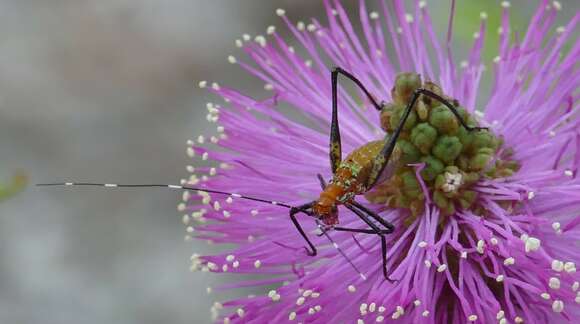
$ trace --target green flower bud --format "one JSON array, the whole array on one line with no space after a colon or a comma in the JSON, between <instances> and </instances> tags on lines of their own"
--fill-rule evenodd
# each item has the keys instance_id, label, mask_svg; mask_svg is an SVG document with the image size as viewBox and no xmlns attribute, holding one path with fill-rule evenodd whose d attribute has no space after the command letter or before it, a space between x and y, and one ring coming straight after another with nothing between
<instances>
[{"instance_id":1,"label":"green flower bud","mask_svg":"<svg viewBox=\"0 0 580 324\"><path fill-rule=\"evenodd\" d=\"M401 165L405 165L418 162L421 156L421 154L417 148L411 143L403 139L398 140L395 148L395 152L397 152L399 156L399 161Z\"/></svg>"},{"instance_id":2,"label":"green flower bud","mask_svg":"<svg viewBox=\"0 0 580 324\"><path fill-rule=\"evenodd\" d=\"M437 130L427 123L421 123L412 129L410 140L424 155L429 153L437 138Z\"/></svg>"},{"instance_id":3,"label":"green flower bud","mask_svg":"<svg viewBox=\"0 0 580 324\"><path fill-rule=\"evenodd\" d=\"M449 215L454 213L455 212L455 208L452 201L449 200L443 193L438 190L435 190L433 196L433 200L436 206L440 208L441 212L446 215Z\"/></svg>"},{"instance_id":4,"label":"green flower bud","mask_svg":"<svg viewBox=\"0 0 580 324\"><path fill-rule=\"evenodd\" d=\"M429 117L429 109L427 105L423 102L422 101L418 101L416 104L416 112L418 117L420 121L427 121Z\"/></svg>"},{"instance_id":5,"label":"green flower bud","mask_svg":"<svg viewBox=\"0 0 580 324\"><path fill-rule=\"evenodd\" d=\"M424 169L421 171L421 175L424 180L429 182L434 180L438 174L442 173L444 170L444 164L439 160L431 156L424 156L426 157L421 158L421 162L423 162L426 164Z\"/></svg>"},{"instance_id":6,"label":"green flower bud","mask_svg":"<svg viewBox=\"0 0 580 324\"><path fill-rule=\"evenodd\" d=\"M475 183L480 180L480 176L478 173L474 172L470 172L466 173L463 173L463 181L466 186L471 185Z\"/></svg>"},{"instance_id":7,"label":"green flower bud","mask_svg":"<svg viewBox=\"0 0 580 324\"><path fill-rule=\"evenodd\" d=\"M464 190L466 191L463 191L459 200L460 205L463 209L467 209L471 207L475 201L477 197L477 193L474 191L468 190Z\"/></svg>"},{"instance_id":8,"label":"green flower bud","mask_svg":"<svg viewBox=\"0 0 580 324\"><path fill-rule=\"evenodd\" d=\"M398 126L405 111L404 107L400 106L395 110L394 111L390 118L390 129L394 131ZM409 116L406 121L403 127L403 130L407 131L413 128L415 125L417 121L417 116L415 112L411 111Z\"/></svg>"},{"instance_id":9,"label":"green flower bud","mask_svg":"<svg viewBox=\"0 0 580 324\"><path fill-rule=\"evenodd\" d=\"M422 193L420 185L418 181L417 180L415 173L411 171L407 171L400 175L403 181L403 187L401 188L404 194L409 198L417 198Z\"/></svg>"},{"instance_id":10,"label":"green flower bud","mask_svg":"<svg viewBox=\"0 0 580 324\"><path fill-rule=\"evenodd\" d=\"M451 163L458 157L461 152L463 146L457 137L444 135L439 138L436 143L432 150L434 156L447 163Z\"/></svg>"},{"instance_id":11,"label":"green flower bud","mask_svg":"<svg viewBox=\"0 0 580 324\"><path fill-rule=\"evenodd\" d=\"M470 159L469 165L469 169L476 171L480 171L484 169L492 158L492 155L487 153L488 152L478 152L477 154Z\"/></svg>"},{"instance_id":12,"label":"green flower bud","mask_svg":"<svg viewBox=\"0 0 580 324\"><path fill-rule=\"evenodd\" d=\"M443 105L440 105L432 109L429 120L430 124L436 128L440 133L447 134L454 134L458 131L459 127L459 123L456 116L449 110L449 108Z\"/></svg>"},{"instance_id":13,"label":"green flower bud","mask_svg":"<svg viewBox=\"0 0 580 324\"><path fill-rule=\"evenodd\" d=\"M475 131L473 135L473 143L472 141L473 150L477 150L484 147L491 148L495 150L498 146L499 142L498 141L492 134L487 131Z\"/></svg>"},{"instance_id":14,"label":"green flower bud","mask_svg":"<svg viewBox=\"0 0 580 324\"><path fill-rule=\"evenodd\" d=\"M410 73L402 73L398 74L395 81L395 85L392 91L392 97L395 103L406 105L411 98L414 91L421 86L422 82L419 74L408 72Z\"/></svg>"},{"instance_id":15,"label":"green flower bud","mask_svg":"<svg viewBox=\"0 0 580 324\"><path fill-rule=\"evenodd\" d=\"M404 107L403 106L392 103L388 103L384 105L383 104L380 114L380 119L381 127L385 132L389 133L393 131L394 130L391 126L391 117L393 116L394 112L400 110L404 109Z\"/></svg>"},{"instance_id":16,"label":"green flower bud","mask_svg":"<svg viewBox=\"0 0 580 324\"><path fill-rule=\"evenodd\" d=\"M471 150L473 141L474 141L474 133L476 132L471 132L466 129L463 127L459 127L459 128L456 135L459 139L463 146L464 151L468 151Z\"/></svg>"},{"instance_id":17,"label":"green flower bud","mask_svg":"<svg viewBox=\"0 0 580 324\"><path fill-rule=\"evenodd\" d=\"M439 85L436 84L430 81L426 81L422 87L438 95L443 97L444 95L442 90ZM431 97L423 95L422 97L422 101L427 105L431 107L433 107L441 103L437 100Z\"/></svg>"}]
</instances>

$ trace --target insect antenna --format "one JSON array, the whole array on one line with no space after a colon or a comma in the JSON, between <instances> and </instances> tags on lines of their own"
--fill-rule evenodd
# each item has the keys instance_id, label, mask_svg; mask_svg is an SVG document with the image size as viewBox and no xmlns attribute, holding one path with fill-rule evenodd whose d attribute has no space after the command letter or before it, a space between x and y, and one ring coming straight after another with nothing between
<instances>
[{"instance_id":1,"label":"insect antenna","mask_svg":"<svg viewBox=\"0 0 580 324\"><path fill-rule=\"evenodd\" d=\"M239 194L216 190L202 188L189 186L168 184L124 184L102 183L80 182L61 182L57 183L40 183L35 185L39 187L64 186L70 187L73 186L81 187L79 186L93 187L116 188L166 188L179 190L198 191L202 192L226 195L236 198L259 202L279 206L290 209L295 208L294 206L276 201L263 199ZM323 228L321 223L317 220L316 221L317 225L324 235L347 261L359 275L364 280L366 280L366 276L362 273L332 238L328 234Z\"/></svg>"}]
</instances>

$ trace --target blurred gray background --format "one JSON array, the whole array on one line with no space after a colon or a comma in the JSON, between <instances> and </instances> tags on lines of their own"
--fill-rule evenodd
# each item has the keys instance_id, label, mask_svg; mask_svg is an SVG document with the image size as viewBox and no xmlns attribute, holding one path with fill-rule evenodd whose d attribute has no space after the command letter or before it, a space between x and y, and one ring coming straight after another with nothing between
<instances>
[{"instance_id":1,"label":"blurred gray background","mask_svg":"<svg viewBox=\"0 0 580 324\"><path fill-rule=\"evenodd\" d=\"M205 102L213 99L197 87L197 81L205 79L231 85L242 84L258 93L263 86L226 61L227 54L241 55L233 43L242 33L263 34L269 24L282 25L273 10L283 6L294 21L312 16L323 17L322 6L317 1L131 0L0 0L0 178L6 182L16 170L25 170L32 183L59 180L118 182L177 182L188 175L184 167L190 163L185 154L185 141L207 131ZM210 321L209 306L226 295L206 295L206 288L227 277L189 272L189 256L196 251L212 251L202 242L183 242L185 231L176 208L180 194L159 190L41 189L29 186L25 191L0 204L0 323L206 323ZM469 41L479 22L479 10L487 10L491 26L490 43L494 42L499 10L498 2L471 2L458 7L456 44ZM445 30L449 1L428 1L439 30ZM514 20L522 28L533 10L523 0L513 2ZM560 20L564 21L579 9L571 0L562 2L566 9ZM345 1L348 7L356 8L356 1ZM494 57L492 45L485 57Z\"/></svg>"}]
</instances>

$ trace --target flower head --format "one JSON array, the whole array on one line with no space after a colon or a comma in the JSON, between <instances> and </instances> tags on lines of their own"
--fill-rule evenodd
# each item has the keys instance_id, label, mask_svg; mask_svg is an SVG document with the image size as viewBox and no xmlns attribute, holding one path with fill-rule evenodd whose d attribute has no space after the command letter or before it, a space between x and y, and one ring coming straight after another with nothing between
<instances>
[{"instance_id":1,"label":"flower head","mask_svg":"<svg viewBox=\"0 0 580 324\"><path fill-rule=\"evenodd\" d=\"M216 167L189 167L192 176L184 182L232 193L228 196L207 193L185 194L180 209L189 212L183 219L197 238L236 245L229 253L192 257L194 270L262 275L225 287L270 286L263 294L214 304L213 312L223 322L269 322L370 323L395 319L409 323L521 322L534 323L570 321L580 316L580 277L575 268L580 259L580 120L576 106L580 81L577 71L578 42L563 50L573 36L579 14L564 28L554 29L554 18L561 4L541 1L524 36L510 43L509 3L504 1L499 52L492 65L484 65L481 54L486 31L486 15L482 14L481 27L466 60L457 66L451 52L452 27L443 45L436 36L424 1L406 8L401 1L382 2L382 12L368 12L364 1L360 1L359 16L362 35L358 34L339 1L325 1L328 22L292 23L280 8L277 12L300 44L300 52L287 44L271 26L265 36L245 37L235 43L247 53L249 60L229 59L263 81L272 95L259 100L217 84L199 83L224 100L224 104L208 103L208 121L216 124L217 132L207 144L203 135L188 144L188 155L218 162ZM468 132L442 103L426 96L420 98L394 149L389 177L368 192L357 191L356 199L396 228L386 236L388 280L384 280L379 235L331 230L334 221L344 228L369 229L350 209L340 207L337 216L324 228L307 215L295 214L319 253L313 257L304 252L305 242L288 216L288 208L321 198L320 179L333 179L328 154L332 94L329 65L338 66L356 76L374 97L385 101L379 114L362 91L338 90L340 134L344 153L392 136L414 89L421 86L450 100L470 126L488 126L488 131ZM486 96L480 95L480 80L485 70L493 74L492 92ZM241 198L239 193L273 202L265 203ZM351 164L345 174L354 177L359 171ZM346 196L340 201L347 203L354 197ZM316 236L320 228L329 230Z\"/></svg>"}]
</instances>

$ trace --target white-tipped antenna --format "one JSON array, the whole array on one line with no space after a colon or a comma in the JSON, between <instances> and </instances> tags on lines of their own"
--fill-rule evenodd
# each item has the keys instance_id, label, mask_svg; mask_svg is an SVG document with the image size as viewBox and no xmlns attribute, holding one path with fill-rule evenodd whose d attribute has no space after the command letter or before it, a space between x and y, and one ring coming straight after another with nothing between
<instances>
[{"instance_id":1,"label":"white-tipped antenna","mask_svg":"<svg viewBox=\"0 0 580 324\"><path fill-rule=\"evenodd\" d=\"M46 183L36 184L36 186L90 186L95 187L118 188L154 188L152 187L184 190L199 191L203 192L227 195L232 197L281 206L287 208L292 208L293 206L271 200L267 200L249 196L241 195L240 194L208 189L188 186L167 184L122 184L100 183L76 182L65 182L61 183Z\"/></svg>"},{"instance_id":2,"label":"white-tipped antenna","mask_svg":"<svg viewBox=\"0 0 580 324\"><path fill-rule=\"evenodd\" d=\"M36 184L36 186L84 186L93 187L116 188L165 188L181 190L199 191L203 192L227 195L236 198L254 201L284 207L290 209L295 207L293 206L275 201L257 198L240 194L208 189L188 186L168 184L123 184L101 183L77 182L60 182L58 183L44 183ZM366 277L356 266L340 248L338 244L333 240L323 228L322 224L317 219L316 222L317 225L324 235L347 261L359 275L364 280L368 279Z\"/></svg>"}]
</instances>

